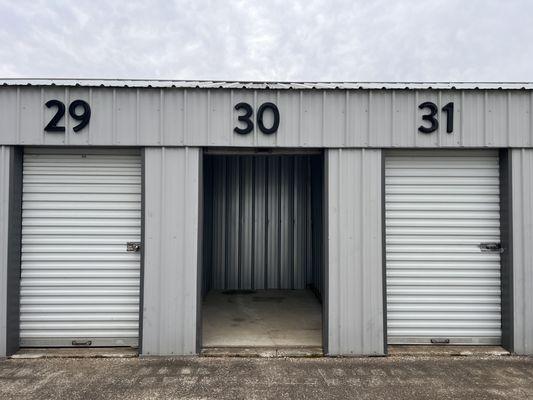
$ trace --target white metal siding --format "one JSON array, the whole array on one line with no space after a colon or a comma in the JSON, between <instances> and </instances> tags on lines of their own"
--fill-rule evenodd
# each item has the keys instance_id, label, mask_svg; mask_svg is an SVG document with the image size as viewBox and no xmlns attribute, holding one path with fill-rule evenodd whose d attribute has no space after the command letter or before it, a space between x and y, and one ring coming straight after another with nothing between
<instances>
[{"instance_id":1,"label":"white metal siding","mask_svg":"<svg viewBox=\"0 0 533 400\"><path fill-rule=\"evenodd\" d=\"M191 355L197 353L197 323L199 284L198 280L199 248L199 211L201 172L200 173L201 148L146 148L144 162L145 186L145 256L143 291L143 322L142 355Z\"/></svg>"},{"instance_id":2,"label":"white metal siding","mask_svg":"<svg viewBox=\"0 0 533 400\"><path fill-rule=\"evenodd\" d=\"M510 317L514 324L513 337L514 352L518 354L529 355L533 354L533 149L517 149L512 151L511 159L512 167L512 239L513 247L512 251L513 269L513 313Z\"/></svg>"},{"instance_id":3,"label":"white metal siding","mask_svg":"<svg viewBox=\"0 0 533 400\"><path fill-rule=\"evenodd\" d=\"M141 159L138 151L106 150L46 150L30 149L25 152L23 170L23 210L21 280L21 346L69 346L74 341L90 340L93 346L134 346L138 345L139 315L140 252L126 252L126 242L140 242L141 230Z\"/></svg>"},{"instance_id":4,"label":"white metal siding","mask_svg":"<svg viewBox=\"0 0 533 400\"><path fill-rule=\"evenodd\" d=\"M382 151L373 149L328 149L326 156L326 230L326 296L327 347L329 355L384 355L382 245L382 192L381 181Z\"/></svg>"},{"instance_id":5,"label":"white metal siding","mask_svg":"<svg viewBox=\"0 0 533 400\"><path fill-rule=\"evenodd\" d=\"M473 151L410 151L392 152L386 159L386 253L388 344L430 343L432 339L448 339L455 344L499 344L501 339L500 253L481 253L480 242L500 242L499 185L499 159L496 151L477 150Z\"/></svg>"},{"instance_id":6,"label":"white metal siding","mask_svg":"<svg viewBox=\"0 0 533 400\"><path fill-rule=\"evenodd\" d=\"M533 90L316 90L230 89L126 88L39 86L0 86L0 144L9 145L84 146L189 146L273 147L348 148L366 147L381 148L533 147ZM257 128L248 135L238 135L232 129L240 124L234 105L245 101L257 108L265 102L274 102L280 110L280 125L277 134L265 135ZM81 99L89 103L92 111L89 125L77 133L71 128L75 122L67 114L60 122L66 126L65 133L43 133L43 128L55 113L55 108L46 108L43 103L52 99L60 100L68 106L73 99ZM425 101L433 101L440 109L449 102L455 102L454 130L452 134L446 133L445 114L439 110L440 128L432 134L422 134L418 130L427 111L417 107ZM264 118L270 118L272 114L266 113Z\"/></svg>"}]
</instances>

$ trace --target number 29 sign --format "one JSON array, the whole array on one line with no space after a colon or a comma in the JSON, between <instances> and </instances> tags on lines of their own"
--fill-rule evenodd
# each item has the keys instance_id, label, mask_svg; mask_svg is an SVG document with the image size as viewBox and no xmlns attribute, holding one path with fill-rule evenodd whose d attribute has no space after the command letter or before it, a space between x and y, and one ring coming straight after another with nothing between
<instances>
[{"instance_id":1,"label":"number 29 sign","mask_svg":"<svg viewBox=\"0 0 533 400\"><path fill-rule=\"evenodd\" d=\"M72 128L74 132L78 132L88 125L91 115L91 109L89 104L82 100L75 100L70 103L68 110L70 116L75 120L81 122ZM65 126L59 126L58 124L65 114L66 108L65 104L58 100L49 100L44 104L48 108L55 107L57 110L55 114L45 127L44 130L47 132L65 132ZM76 112L81 108L82 109L81 113Z\"/></svg>"}]
</instances>

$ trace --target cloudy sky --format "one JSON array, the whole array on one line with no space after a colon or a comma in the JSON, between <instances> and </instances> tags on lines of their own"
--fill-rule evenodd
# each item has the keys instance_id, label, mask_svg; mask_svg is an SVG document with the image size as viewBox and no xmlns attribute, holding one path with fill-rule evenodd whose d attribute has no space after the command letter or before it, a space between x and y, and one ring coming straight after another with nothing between
<instances>
[{"instance_id":1,"label":"cloudy sky","mask_svg":"<svg viewBox=\"0 0 533 400\"><path fill-rule=\"evenodd\" d=\"M193 0L135 1L104 0L52 1L0 0L0 77L137 78L237 80L346 81L533 81L533 0L295 0L215 1Z\"/></svg>"}]
</instances>

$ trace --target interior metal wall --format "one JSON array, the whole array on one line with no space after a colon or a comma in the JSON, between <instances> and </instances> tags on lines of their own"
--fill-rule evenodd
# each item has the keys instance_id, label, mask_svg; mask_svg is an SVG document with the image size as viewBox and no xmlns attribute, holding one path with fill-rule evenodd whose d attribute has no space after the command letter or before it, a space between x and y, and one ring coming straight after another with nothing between
<instances>
[{"instance_id":1,"label":"interior metal wall","mask_svg":"<svg viewBox=\"0 0 533 400\"><path fill-rule=\"evenodd\" d=\"M324 203L323 199L324 195L324 157L311 157L310 166L310 170L312 179L311 190L311 217L312 235L311 240L312 250L311 248L312 287L321 300L325 294L325 283L324 246Z\"/></svg>"},{"instance_id":2,"label":"interior metal wall","mask_svg":"<svg viewBox=\"0 0 533 400\"><path fill-rule=\"evenodd\" d=\"M234 155L228 156L215 155L206 157L205 165L204 236L204 292L210 289L298 289L313 288L320 292L321 272L320 253L314 251L313 241L321 240L321 224L313 225L313 213L320 221L321 209L321 188L312 197L313 187L321 187L321 157L306 155ZM312 162L315 166L312 176Z\"/></svg>"}]
</instances>

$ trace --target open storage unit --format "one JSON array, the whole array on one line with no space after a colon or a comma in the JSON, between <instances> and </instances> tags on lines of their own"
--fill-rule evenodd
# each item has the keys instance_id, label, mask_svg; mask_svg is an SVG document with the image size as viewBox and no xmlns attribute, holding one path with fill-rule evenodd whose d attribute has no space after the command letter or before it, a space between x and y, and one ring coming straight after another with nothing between
<instances>
[{"instance_id":1,"label":"open storage unit","mask_svg":"<svg viewBox=\"0 0 533 400\"><path fill-rule=\"evenodd\" d=\"M202 290L203 294L202 319L202 347L322 347L322 295L324 291L322 219L323 158L321 154L276 154L268 155L246 154L215 154L208 152L204 157L204 201Z\"/></svg>"}]
</instances>

